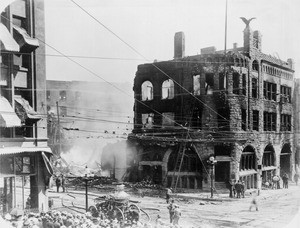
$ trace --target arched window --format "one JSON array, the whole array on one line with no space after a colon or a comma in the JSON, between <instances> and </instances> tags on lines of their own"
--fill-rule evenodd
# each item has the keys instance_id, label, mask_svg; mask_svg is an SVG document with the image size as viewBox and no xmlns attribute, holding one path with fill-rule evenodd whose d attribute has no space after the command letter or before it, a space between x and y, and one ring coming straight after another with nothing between
<instances>
[{"instance_id":1,"label":"arched window","mask_svg":"<svg viewBox=\"0 0 300 228\"><path fill-rule=\"evenodd\" d=\"M257 61L255 59L252 64L252 70L257 71L259 70L259 65Z\"/></svg>"},{"instance_id":2,"label":"arched window","mask_svg":"<svg viewBox=\"0 0 300 228\"><path fill-rule=\"evenodd\" d=\"M147 81L143 82L143 83L141 87L142 91L142 101L151 100L153 100L153 86L151 82L150 81Z\"/></svg>"},{"instance_id":3,"label":"arched window","mask_svg":"<svg viewBox=\"0 0 300 228\"><path fill-rule=\"evenodd\" d=\"M174 97L174 83L170 78L169 80L165 80L162 84L162 99L173 99Z\"/></svg>"}]
</instances>

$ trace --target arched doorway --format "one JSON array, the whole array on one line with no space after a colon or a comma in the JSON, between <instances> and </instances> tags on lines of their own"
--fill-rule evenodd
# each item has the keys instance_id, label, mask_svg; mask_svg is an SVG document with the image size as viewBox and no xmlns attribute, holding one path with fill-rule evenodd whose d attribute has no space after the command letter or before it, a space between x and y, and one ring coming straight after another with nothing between
<instances>
[{"instance_id":1,"label":"arched doorway","mask_svg":"<svg viewBox=\"0 0 300 228\"><path fill-rule=\"evenodd\" d=\"M276 170L275 153L274 149L272 145L267 145L264 150L262 162L262 182L264 183L268 181L269 182L270 182L275 170Z\"/></svg>"},{"instance_id":2,"label":"arched doorway","mask_svg":"<svg viewBox=\"0 0 300 228\"><path fill-rule=\"evenodd\" d=\"M179 171L177 166L176 168L176 164L179 148L178 146L178 149L172 152L169 157L168 161L167 184L168 187L171 187L172 183L172 180L176 182L176 178L179 177L177 188L198 189L202 189L202 164L198 155L192 148L188 147L185 149L184 156L180 170Z\"/></svg>"},{"instance_id":3,"label":"arched doorway","mask_svg":"<svg viewBox=\"0 0 300 228\"><path fill-rule=\"evenodd\" d=\"M291 148L290 144L284 144L284 146L282 148L280 156L280 176L284 175L286 172L289 176L290 175L291 161L290 162L291 156Z\"/></svg>"},{"instance_id":4,"label":"arched doorway","mask_svg":"<svg viewBox=\"0 0 300 228\"><path fill-rule=\"evenodd\" d=\"M255 188L257 187L257 161L254 148L251 146L246 146L243 151L241 156L240 165L240 173L239 171L240 180L245 182L246 189Z\"/></svg>"}]
</instances>

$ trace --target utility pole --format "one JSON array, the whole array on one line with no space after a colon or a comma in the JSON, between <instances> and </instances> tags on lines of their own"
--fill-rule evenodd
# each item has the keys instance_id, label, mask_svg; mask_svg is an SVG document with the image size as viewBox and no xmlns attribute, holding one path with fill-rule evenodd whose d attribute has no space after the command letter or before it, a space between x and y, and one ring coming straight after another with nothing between
<instances>
[{"instance_id":1,"label":"utility pole","mask_svg":"<svg viewBox=\"0 0 300 228\"><path fill-rule=\"evenodd\" d=\"M60 121L59 110L58 101L56 102L57 112L57 121L58 135L59 149L59 157L61 153L61 136L60 125Z\"/></svg>"}]
</instances>

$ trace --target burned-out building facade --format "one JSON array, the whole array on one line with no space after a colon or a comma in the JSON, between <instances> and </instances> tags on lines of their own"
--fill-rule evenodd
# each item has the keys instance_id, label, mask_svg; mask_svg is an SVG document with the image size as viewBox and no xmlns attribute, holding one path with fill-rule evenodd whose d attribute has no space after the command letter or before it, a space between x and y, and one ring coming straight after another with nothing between
<instances>
[{"instance_id":1,"label":"burned-out building facade","mask_svg":"<svg viewBox=\"0 0 300 228\"><path fill-rule=\"evenodd\" d=\"M182 32L176 33L174 41L174 60L139 65L134 82L135 103L134 108L134 130L128 139L136 143L138 154L136 161L139 179L150 178L153 182L167 186L172 186L176 182L177 188L194 189L205 189L210 187L210 174L208 160L212 155L216 161L214 172L216 188L223 188L228 181L233 179L245 181L246 188L258 188L275 174L281 175L286 172L291 176L295 169L295 159L293 141L293 98L294 72L293 59L284 60L262 53L262 37L259 31L253 31L248 24L244 30L244 43L242 48L234 44L232 49L217 51L215 47L201 48L201 54L193 56L184 56L185 38Z\"/></svg>"}]
</instances>

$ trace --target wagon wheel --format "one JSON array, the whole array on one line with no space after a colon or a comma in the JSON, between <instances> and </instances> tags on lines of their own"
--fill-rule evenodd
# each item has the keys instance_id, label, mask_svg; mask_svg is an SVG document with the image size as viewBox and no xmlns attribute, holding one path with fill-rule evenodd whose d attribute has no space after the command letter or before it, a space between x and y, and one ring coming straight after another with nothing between
<instances>
[{"instance_id":1,"label":"wagon wheel","mask_svg":"<svg viewBox=\"0 0 300 228\"><path fill-rule=\"evenodd\" d=\"M149 223L150 221L151 220L149 215L145 210L141 209L140 208L141 214L140 212L140 217L139 221L143 223Z\"/></svg>"},{"instance_id":2,"label":"wagon wheel","mask_svg":"<svg viewBox=\"0 0 300 228\"><path fill-rule=\"evenodd\" d=\"M113 220L116 219L119 221L124 221L125 217L124 219L124 215L121 209L117 207L115 207L107 213L107 216L110 217L108 218Z\"/></svg>"},{"instance_id":3,"label":"wagon wheel","mask_svg":"<svg viewBox=\"0 0 300 228\"><path fill-rule=\"evenodd\" d=\"M127 209L126 211L126 215L125 216L127 220L132 222L135 221L139 221L140 217L141 210L140 209L138 206L134 204L130 204Z\"/></svg>"},{"instance_id":4,"label":"wagon wheel","mask_svg":"<svg viewBox=\"0 0 300 228\"><path fill-rule=\"evenodd\" d=\"M99 215L99 213L96 207L94 206L90 206L88 209L88 210L92 215L94 217L98 217Z\"/></svg>"}]
</instances>

